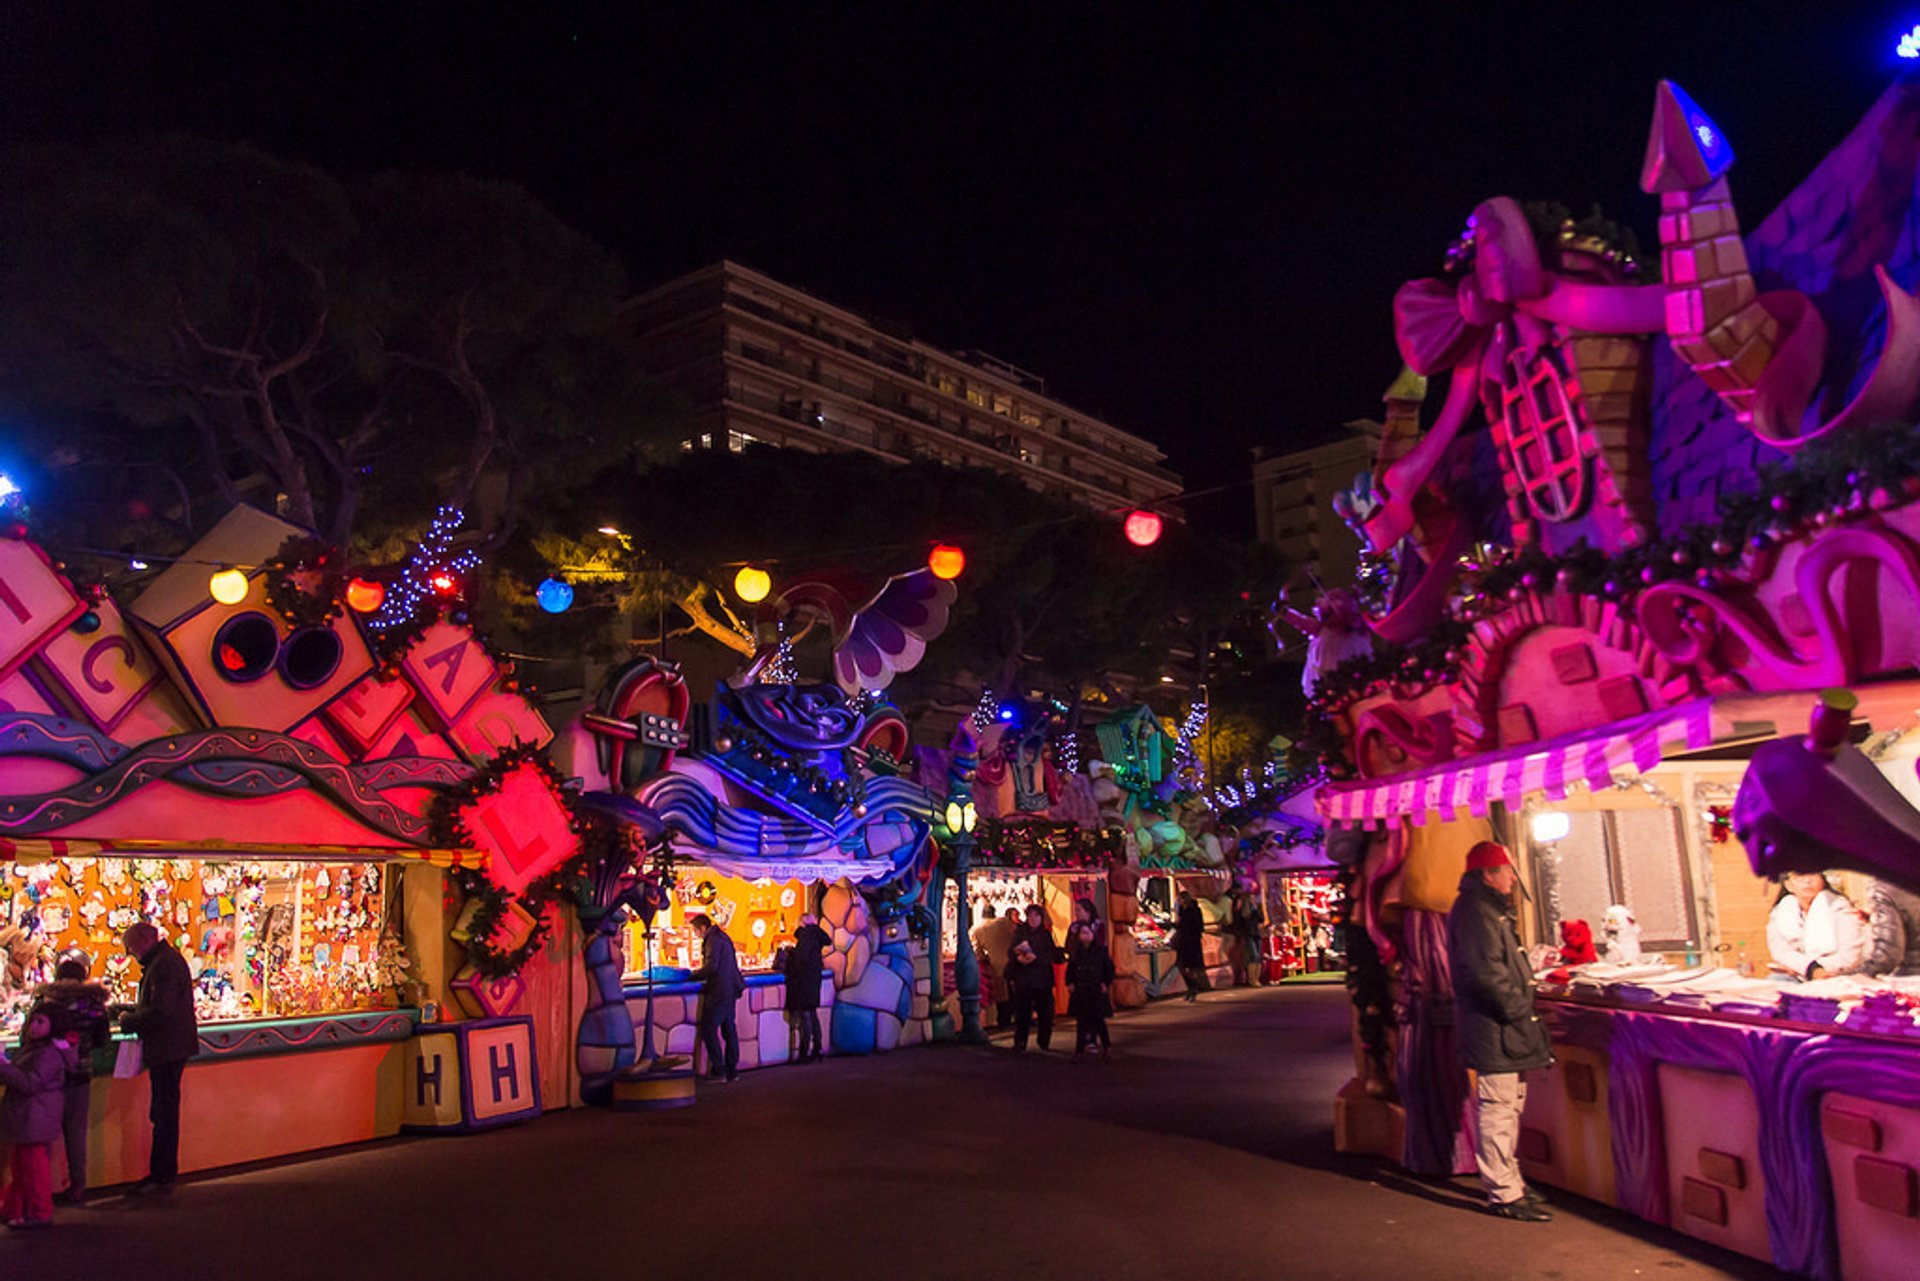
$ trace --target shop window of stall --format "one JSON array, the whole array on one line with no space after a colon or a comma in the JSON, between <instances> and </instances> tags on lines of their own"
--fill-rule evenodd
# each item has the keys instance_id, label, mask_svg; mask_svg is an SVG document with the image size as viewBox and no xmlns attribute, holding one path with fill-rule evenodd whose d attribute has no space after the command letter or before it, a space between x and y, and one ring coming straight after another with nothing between
<instances>
[{"instance_id":1,"label":"shop window of stall","mask_svg":"<svg viewBox=\"0 0 1920 1281\"><path fill-rule=\"evenodd\" d=\"M1699 938L1694 899L1679 810L1666 806L1598 811L1530 810L1526 818L1539 888L1538 909L1546 940L1558 940L1560 921L1584 918L1599 935L1607 906L1618 903L1630 907L1640 925L1642 946L1650 951L1682 951L1697 947Z\"/></svg>"},{"instance_id":2,"label":"shop window of stall","mask_svg":"<svg viewBox=\"0 0 1920 1281\"><path fill-rule=\"evenodd\" d=\"M390 877L379 863L79 857L0 865L0 927L24 938L22 983L0 982L0 1031L15 1036L35 986L50 979L59 958L77 952L87 956L95 977L108 984L116 1001L133 1001L140 969L119 947L120 932L140 919L150 920L180 950L195 978L197 1017L204 1023L347 1013L394 1006L405 969L405 956L388 932Z\"/></svg>"},{"instance_id":3,"label":"shop window of stall","mask_svg":"<svg viewBox=\"0 0 1920 1281\"><path fill-rule=\"evenodd\" d=\"M646 953L646 937L637 918L627 924L625 977L629 980L646 978L650 967L661 971L660 980L681 977L673 972L696 969L701 961L700 938L690 925L691 916L702 913L724 929L735 945L737 962L744 973L772 971L777 950L791 943L801 916L811 909L809 888L804 882L731 877L697 864L678 869L667 907L654 918L651 958Z\"/></svg>"}]
</instances>

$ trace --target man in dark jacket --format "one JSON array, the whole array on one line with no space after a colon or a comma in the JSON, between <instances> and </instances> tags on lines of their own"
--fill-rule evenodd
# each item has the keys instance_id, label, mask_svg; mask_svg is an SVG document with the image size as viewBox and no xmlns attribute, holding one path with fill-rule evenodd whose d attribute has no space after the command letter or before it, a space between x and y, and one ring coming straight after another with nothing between
<instances>
[{"instance_id":1,"label":"man in dark jacket","mask_svg":"<svg viewBox=\"0 0 1920 1281\"><path fill-rule=\"evenodd\" d=\"M702 981L698 1031L701 1045L705 1048L708 1080L736 1081L738 1076L739 1044L736 1023L736 1001L745 992L745 984L737 963L735 947L727 933L703 914L694 914L689 921L702 939L702 964L692 977Z\"/></svg>"},{"instance_id":2,"label":"man in dark jacket","mask_svg":"<svg viewBox=\"0 0 1920 1281\"><path fill-rule=\"evenodd\" d=\"M182 1077L187 1064L199 1051L193 979L186 960L151 923L137 922L122 934L123 947L143 968L134 1006L120 1011L121 1027L139 1036L143 1064L150 1077L150 1119L153 1132L148 1176L133 1188L134 1193L170 1193L177 1177Z\"/></svg>"},{"instance_id":3,"label":"man in dark jacket","mask_svg":"<svg viewBox=\"0 0 1920 1281\"><path fill-rule=\"evenodd\" d=\"M824 974L823 952L831 943L831 937L818 923L818 917L811 912L802 916L785 963L785 1004L789 1018L798 1034L798 1046L792 1061L799 1064L822 1059L822 1031L819 1014L820 992Z\"/></svg>"},{"instance_id":4,"label":"man in dark jacket","mask_svg":"<svg viewBox=\"0 0 1920 1281\"><path fill-rule=\"evenodd\" d=\"M1517 1145L1526 1095L1525 1072L1550 1066L1554 1059L1546 1029L1536 1012L1533 976L1515 928L1513 901L1519 878L1505 847L1485 840L1470 850L1457 898L1448 916L1448 949L1455 996L1457 1040L1463 1060L1477 1075L1477 1167L1489 1194L1489 1210L1505 1218L1542 1223L1553 1217L1526 1188L1517 1161Z\"/></svg>"}]
</instances>

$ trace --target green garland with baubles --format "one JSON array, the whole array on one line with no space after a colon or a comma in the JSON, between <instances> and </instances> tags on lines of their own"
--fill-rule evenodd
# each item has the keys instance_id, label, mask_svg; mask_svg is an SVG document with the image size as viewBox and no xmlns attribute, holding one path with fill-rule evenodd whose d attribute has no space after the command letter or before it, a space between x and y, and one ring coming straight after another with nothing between
<instances>
[{"instance_id":1,"label":"green garland with baubles","mask_svg":"<svg viewBox=\"0 0 1920 1281\"><path fill-rule=\"evenodd\" d=\"M1719 519L1611 556L1583 543L1557 558L1533 546L1517 552L1484 545L1462 559L1462 575L1449 604L1450 616L1409 647L1380 645L1370 654L1344 663L1314 685L1298 746L1336 778L1350 774L1335 723L1338 714L1359 699L1392 686L1407 698L1455 678L1473 622L1497 613L1537 590L1557 590L1615 601L1628 610L1641 590L1682 578L1705 590L1715 590L1734 577L1744 562L1810 532L1856 520L1920 499L1920 429L1904 424L1889 424L1814 442L1788 460L1761 468L1754 492L1721 497Z\"/></svg>"}]
</instances>

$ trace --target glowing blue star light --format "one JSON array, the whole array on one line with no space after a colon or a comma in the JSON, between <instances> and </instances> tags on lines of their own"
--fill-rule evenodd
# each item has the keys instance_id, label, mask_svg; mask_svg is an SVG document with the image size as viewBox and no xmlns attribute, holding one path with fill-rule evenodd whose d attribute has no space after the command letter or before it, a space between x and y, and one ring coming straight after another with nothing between
<instances>
[{"instance_id":1,"label":"glowing blue star light","mask_svg":"<svg viewBox=\"0 0 1920 1281\"><path fill-rule=\"evenodd\" d=\"M1901 36L1896 44L1896 53L1899 58L1909 60L1920 59L1920 25L1917 25Z\"/></svg>"}]
</instances>

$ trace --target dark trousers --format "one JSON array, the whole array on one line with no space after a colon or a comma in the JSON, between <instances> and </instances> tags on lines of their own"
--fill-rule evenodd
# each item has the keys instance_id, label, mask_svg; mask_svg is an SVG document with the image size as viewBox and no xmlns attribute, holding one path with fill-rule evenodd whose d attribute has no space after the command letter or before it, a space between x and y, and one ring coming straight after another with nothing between
<instances>
[{"instance_id":1,"label":"dark trousers","mask_svg":"<svg viewBox=\"0 0 1920 1281\"><path fill-rule=\"evenodd\" d=\"M1016 1050L1025 1050L1028 1041L1029 1031L1037 1017L1038 1027L1036 1040L1040 1049L1045 1050L1050 1047L1054 1014L1054 994L1051 988L1023 987L1015 988L1015 1020L1014 1045Z\"/></svg>"},{"instance_id":2,"label":"dark trousers","mask_svg":"<svg viewBox=\"0 0 1920 1281\"><path fill-rule=\"evenodd\" d=\"M1106 1018L1099 1016L1079 1016L1077 1020L1076 1041L1076 1053L1096 1043L1104 1049L1110 1047L1110 1039Z\"/></svg>"},{"instance_id":3,"label":"dark trousers","mask_svg":"<svg viewBox=\"0 0 1920 1281\"><path fill-rule=\"evenodd\" d=\"M88 1182L87 1144L91 1081L70 1081L64 1086L62 1126L70 1193L85 1192Z\"/></svg>"},{"instance_id":4,"label":"dark trousers","mask_svg":"<svg viewBox=\"0 0 1920 1281\"><path fill-rule=\"evenodd\" d=\"M798 1047L795 1054L796 1062L819 1057L822 1052L822 1029L818 1009L791 1010L798 1034Z\"/></svg>"},{"instance_id":5,"label":"dark trousers","mask_svg":"<svg viewBox=\"0 0 1920 1281\"><path fill-rule=\"evenodd\" d=\"M170 1184L177 1178L182 1076L187 1063L181 1062L148 1065L151 1095L149 1116L152 1126L152 1140L148 1179Z\"/></svg>"},{"instance_id":6,"label":"dark trousers","mask_svg":"<svg viewBox=\"0 0 1920 1281\"><path fill-rule=\"evenodd\" d=\"M1183 966L1178 968L1186 987L1184 999L1191 1001L1196 1000L1199 994L1210 990L1210 982L1205 967L1195 967Z\"/></svg>"},{"instance_id":7,"label":"dark trousers","mask_svg":"<svg viewBox=\"0 0 1920 1281\"><path fill-rule=\"evenodd\" d=\"M725 1075L730 1078L738 1073L739 1047L734 1004L728 1001L723 1009L702 1009L699 1017L698 1030L700 1042L706 1053L706 1071L709 1076Z\"/></svg>"}]
</instances>

